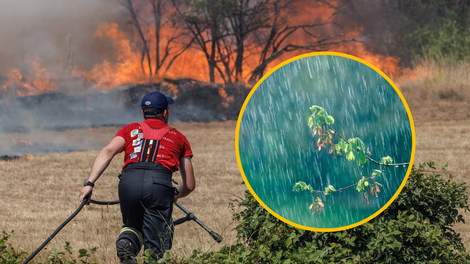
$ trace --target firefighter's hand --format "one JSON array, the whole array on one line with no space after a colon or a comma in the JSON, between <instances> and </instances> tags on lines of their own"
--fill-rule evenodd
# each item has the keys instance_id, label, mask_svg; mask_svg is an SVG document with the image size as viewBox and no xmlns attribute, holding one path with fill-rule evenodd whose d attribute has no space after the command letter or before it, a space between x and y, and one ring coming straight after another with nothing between
<instances>
[{"instance_id":1,"label":"firefighter's hand","mask_svg":"<svg viewBox=\"0 0 470 264\"><path fill-rule=\"evenodd\" d=\"M92 192L93 187L91 186L84 186L79 195L80 201L81 203L85 198L86 197L91 198ZM90 199L86 204L89 205L90 203Z\"/></svg>"}]
</instances>

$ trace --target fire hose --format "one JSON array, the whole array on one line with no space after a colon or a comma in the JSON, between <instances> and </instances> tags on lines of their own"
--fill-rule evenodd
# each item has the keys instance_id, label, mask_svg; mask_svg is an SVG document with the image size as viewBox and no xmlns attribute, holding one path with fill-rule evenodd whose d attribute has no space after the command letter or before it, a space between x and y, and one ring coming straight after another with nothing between
<instances>
[{"instance_id":1,"label":"fire hose","mask_svg":"<svg viewBox=\"0 0 470 264\"><path fill-rule=\"evenodd\" d=\"M99 201L93 200L88 197L86 197L81 203L74 213L67 218L44 242L44 243L39 246L22 264L27 264L58 234L61 230L66 225L77 215L88 201L95 204L102 205L110 205L119 204L119 200L107 202L108 201ZM217 243L220 243L223 239L223 237L211 230L198 219L197 219L195 215L186 210L182 205L177 202L173 203L184 212L186 216L175 221L173 221L173 225L178 225L190 220L194 221L201 226L204 230L208 232Z\"/></svg>"}]
</instances>

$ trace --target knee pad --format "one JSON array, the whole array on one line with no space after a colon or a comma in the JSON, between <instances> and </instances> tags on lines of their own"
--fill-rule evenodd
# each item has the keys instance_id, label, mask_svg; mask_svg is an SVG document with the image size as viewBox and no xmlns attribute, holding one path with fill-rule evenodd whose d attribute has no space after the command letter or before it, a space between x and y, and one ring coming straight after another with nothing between
<instances>
[{"instance_id":1,"label":"knee pad","mask_svg":"<svg viewBox=\"0 0 470 264\"><path fill-rule=\"evenodd\" d=\"M130 260L131 262L127 261L125 262L130 264L133 263L138 263L134 261L134 259L140 250L139 250L138 246L133 244L130 240L124 237L120 237L116 242L116 245L117 255L121 261L122 264L124 260Z\"/></svg>"}]
</instances>

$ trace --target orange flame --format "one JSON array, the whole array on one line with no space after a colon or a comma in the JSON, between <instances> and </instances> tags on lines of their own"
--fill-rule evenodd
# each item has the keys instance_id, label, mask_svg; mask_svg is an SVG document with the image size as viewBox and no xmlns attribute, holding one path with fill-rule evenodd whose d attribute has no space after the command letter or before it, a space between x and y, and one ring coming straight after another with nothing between
<instances>
[{"instance_id":1,"label":"orange flame","mask_svg":"<svg viewBox=\"0 0 470 264\"><path fill-rule=\"evenodd\" d=\"M26 146L30 146L34 145L34 144L26 140L21 140L17 138L19 137L16 137L12 138L12 141L14 145L17 145L22 147Z\"/></svg>"},{"instance_id":2,"label":"orange flame","mask_svg":"<svg viewBox=\"0 0 470 264\"><path fill-rule=\"evenodd\" d=\"M234 96L228 96L226 92L223 88L219 88L218 91L218 92L222 99L222 105L225 107L229 107L229 102L233 101L234 100Z\"/></svg>"},{"instance_id":3,"label":"orange flame","mask_svg":"<svg viewBox=\"0 0 470 264\"><path fill-rule=\"evenodd\" d=\"M56 82L52 80L51 76L42 65L41 59L37 55L34 60L30 60L27 56L26 62L31 65L27 67L30 67L33 73L31 77L24 77L18 68L15 68L9 71L7 75L7 79L1 87L2 90L7 92L10 91L14 91L19 96L25 96L55 91L57 90Z\"/></svg>"},{"instance_id":4,"label":"orange flame","mask_svg":"<svg viewBox=\"0 0 470 264\"><path fill-rule=\"evenodd\" d=\"M105 60L100 64L95 65L89 73L84 73L85 79L95 83L99 87L105 89L111 89L126 83L145 83L151 81L157 81L156 79L150 80L146 73L150 72L147 66L140 63L140 56L131 45L123 32L118 29L118 25L115 23L103 23L95 32L94 36L98 38L106 37L112 40L116 50L114 54L116 54L115 63ZM141 69L143 68L145 72Z\"/></svg>"},{"instance_id":5,"label":"orange flame","mask_svg":"<svg viewBox=\"0 0 470 264\"><path fill-rule=\"evenodd\" d=\"M69 69L68 77L81 78L99 88L106 90L114 89L127 84L140 84L162 82L164 77L173 79L185 77L208 81L209 70L205 54L197 49L188 49L177 59L172 63L172 67L167 71L165 71L166 64L158 74L151 73L146 59L142 61L142 54L139 47L135 46L130 40L129 35L120 30L117 23L102 23L93 34L96 38L112 40L113 48L109 55L110 57L97 64L89 71L79 71L75 66ZM18 96L33 95L57 90L56 81L52 80L51 76L41 64L41 59L37 57L29 62L32 74L28 77L18 69L12 69L8 74L8 79L0 86L1 91L9 91ZM374 54L366 49L363 43L357 42L340 43L329 50L354 55L371 63L393 79L403 74L415 76L425 73L421 70L405 70L398 66L400 59L392 56ZM295 18L291 13L289 19L295 19L295 24L306 24L319 23L327 20L334 11L329 5L321 4L306 5L303 0L295 7ZM255 54L260 51L262 47L250 46L254 49L246 52L251 54L245 58L243 64L242 82L247 80L257 65L259 58ZM283 61L294 56L299 55L309 50L300 50L290 53L285 53L267 66L265 73ZM332 24L328 24L322 27L316 27L319 36L324 35L326 36L339 29ZM162 42L160 48L164 47L176 29L168 28L162 28L161 37ZM348 38L361 35L363 29L354 25L349 25L344 38ZM293 35L286 39L292 43L305 43L308 37L304 34ZM219 89L220 96L224 99L222 104L225 106L233 100L233 96L227 96L225 90ZM170 91L174 94L179 93L176 85L170 86ZM153 46L150 53L154 68L155 51ZM216 82L223 82L222 78L216 73ZM233 64L235 60L233 53L229 61ZM148 32L149 36L156 33ZM313 22L312 18L317 18Z\"/></svg>"}]
</instances>

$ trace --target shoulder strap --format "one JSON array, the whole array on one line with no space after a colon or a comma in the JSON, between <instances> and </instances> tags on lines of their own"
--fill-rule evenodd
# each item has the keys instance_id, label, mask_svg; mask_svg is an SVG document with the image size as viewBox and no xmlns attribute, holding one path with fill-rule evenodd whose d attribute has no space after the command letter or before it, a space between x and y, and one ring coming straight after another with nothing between
<instances>
[{"instance_id":1,"label":"shoulder strap","mask_svg":"<svg viewBox=\"0 0 470 264\"><path fill-rule=\"evenodd\" d=\"M155 162L157 155L161 139L173 128L169 126L166 126L157 130L152 129L144 122L138 122L143 131L144 136L143 141L141 152L140 162L147 162L147 152L148 154L148 162ZM149 149L150 142L154 140L154 141L150 150Z\"/></svg>"},{"instance_id":2,"label":"shoulder strap","mask_svg":"<svg viewBox=\"0 0 470 264\"><path fill-rule=\"evenodd\" d=\"M172 127L168 126L166 126L157 130L154 130L149 127L145 122L139 122L138 124L142 127L144 135L144 138L152 140L161 140L169 131L173 129Z\"/></svg>"}]
</instances>

